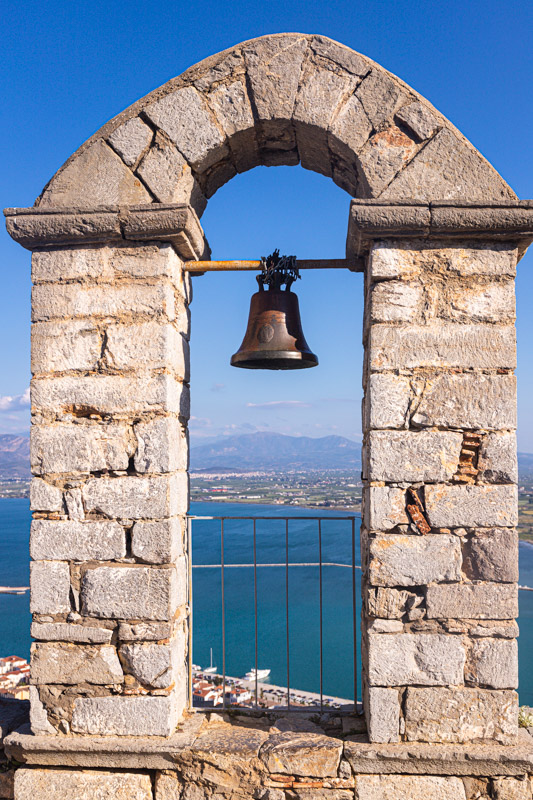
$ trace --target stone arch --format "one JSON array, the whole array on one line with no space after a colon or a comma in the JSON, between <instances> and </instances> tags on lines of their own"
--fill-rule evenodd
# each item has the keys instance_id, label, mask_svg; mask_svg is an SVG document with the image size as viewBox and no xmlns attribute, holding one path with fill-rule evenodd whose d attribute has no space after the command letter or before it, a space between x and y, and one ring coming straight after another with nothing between
<instances>
[{"instance_id":1,"label":"stone arch","mask_svg":"<svg viewBox=\"0 0 533 800\"><path fill-rule=\"evenodd\" d=\"M204 60L131 106L105 125L78 149L50 181L35 204L40 207L55 206L143 205L153 203L189 203L200 217L209 197L236 174L260 165L300 165L330 177L353 197L392 200L476 200L509 201L517 196L488 162L450 122L409 86L368 58L324 36L297 34L276 34L253 39Z\"/></svg>"}]
</instances>

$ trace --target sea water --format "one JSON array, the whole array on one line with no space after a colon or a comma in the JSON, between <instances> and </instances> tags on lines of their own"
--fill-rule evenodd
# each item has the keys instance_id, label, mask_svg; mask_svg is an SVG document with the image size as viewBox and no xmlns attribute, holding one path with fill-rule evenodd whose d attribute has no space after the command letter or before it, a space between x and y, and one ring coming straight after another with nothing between
<instances>
[{"instance_id":1,"label":"sea water","mask_svg":"<svg viewBox=\"0 0 533 800\"><path fill-rule=\"evenodd\" d=\"M256 521L256 564L278 564L282 566L258 566L254 573L254 538L252 521L226 519L224 523L224 583L219 565L223 558L220 520L194 520L192 524L193 580L193 661L202 666L209 666L211 649L214 664L221 672L224 660L227 675L241 676L255 665L255 609L257 604L257 667L271 669L270 683L287 686L287 648L289 652L289 679L291 687L319 692L321 673L324 693L347 698L353 698L353 631L352 540L351 521L336 519L346 513L278 506L219 503L192 503L190 513L197 516L218 517L267 516L292 517L287 530L283 519ZM28 499L0 499L0 585L28 585L29 573L28 551L30 516ZM30 640L29 596L0 595L0 656L13 654L29 657ZM533 652L533 592L521 591L519 625L520 703L533 705L533 674L529 668ZM533 546L522 542L520 546L520 584L533 586ZM359 541L359 518L355 517L355 563L360 564ZM322 592L320 588L320 567L296 565L320 562L320 554L322 561L349 566L322 566ZM356 569L357 618L360 614L360 571ZM311 518L320 515L326 518L321 524L321 542L318 535L318 523ZM320 644L321 636L323 657L320 665ZM225 648L221 645L224 624Z\"/></svg>"}]
</instances>

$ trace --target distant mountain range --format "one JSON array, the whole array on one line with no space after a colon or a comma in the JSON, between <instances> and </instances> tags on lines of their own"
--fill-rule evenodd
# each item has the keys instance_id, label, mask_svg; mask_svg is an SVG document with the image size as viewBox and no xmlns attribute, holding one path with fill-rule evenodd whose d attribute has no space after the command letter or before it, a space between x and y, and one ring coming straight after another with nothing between
<instances>
[{"instance_id":1,"label":"distant mountain range","mask_svg":"<svg viewBox=\"0 0 533 800\"><path fill-rule=\"evenodd\" d=\"M258 432L249 434L230 436L212 443L192 447L190 456L191 470L228 469L249 471L253 470L326 469L361 469L361 444L340 436L329 436L317 438L289 436L275 433Z\"/></svg>"},{"instance_id":2,"label":"distant mountain range","mask_svg":"<svg viewBox=\"0 0 533 800\"><path fill-rule=\"evenodd\" d=\"M30 460L29 437L24 435L0 434L0 479L28 479L31 477L30 470Z\"/></svg>"},{"instance_id":3,"label":"distant mountain range","mask_svg":"<svg viewBox=\"0 0 533 800\"><path fill-rule=\"evenodd\" d=\"M205 444L193 446L191 450L191 470L196 471L222 470L231 471L339 469L360 471L361 467L360 444L340 436L329 436L317 438L305 437L296 437L275 433L260 432L227 437ZM0 434L0 480L30 479L29 437L24 435ZM533 454L518 452L520 478L533 477Z\"/></svg>"}]
</instances>

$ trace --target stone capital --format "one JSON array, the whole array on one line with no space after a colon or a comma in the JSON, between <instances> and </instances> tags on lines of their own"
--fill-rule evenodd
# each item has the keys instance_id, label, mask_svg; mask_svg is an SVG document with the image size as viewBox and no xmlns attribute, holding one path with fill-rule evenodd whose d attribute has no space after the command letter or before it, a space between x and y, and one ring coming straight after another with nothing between
<instances>
[{"instance_id":1,"label":"stone capital","mask_svg":"<svg viewBox=\"0 0 533 800\"><path fill-rule=\"evenodd\" d=\"M147 206L134 206L126 208L115 206L102 206L89 209L53 207L21 208L9 208L4 210L8 232L13 239L29 250L65 246L81 246L89 244L107 244L157 241L171 242L183 260L206 259L210 257L210 249L194 208L185 204L153 204Z\"/></svg>"},{"instance_id":2,"label":"stone capital","mask_svg":"<svg viewBox=\"0 0 533 800\"><path fill-rule=\"evenodd\" d=\"M421 202L409 200L398 202L383 200L355 200L351 200L346 247L347 258L357 257L366 252L376 239L399 239L412 238L445 241L479 239L486 241L505 241L516 242L521 257L533 240L533 200L507 201L503 203L457 202Z\"/></svg>"}]
</instances>

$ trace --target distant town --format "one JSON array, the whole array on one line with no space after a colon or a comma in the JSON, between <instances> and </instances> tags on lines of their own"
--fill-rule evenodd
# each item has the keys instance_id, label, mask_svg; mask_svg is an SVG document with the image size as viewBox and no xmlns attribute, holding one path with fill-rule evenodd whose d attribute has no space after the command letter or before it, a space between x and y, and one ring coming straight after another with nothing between
<instances>
[{"instance_id":1,"label":"distant town","mask_svg":"<svg viewBox=\"0 0 533 800\"><path fill-rule=\"evenodd\" d=\"M226 675L225 682L222 675L214 673L210 667L205 671L199 666L192 664L193 677L192 686L193 706L199 708L214 708L225 706L248 708L257 707L264 709L275 709L286 708L289 701L287 687L272 685L266 682L268 674L259 679L262 673L269 673L269 670L258 670L257 693L253 670L242 679ZM317 707L340 709L353 706L352 700L325 695L321 696L317 693L291 688L289 693L290 697L290 706L294 708Z\"/></svg>"},{"instance_id":2,"label":"distant town","mask_svg":"<svg viewBox=\"0 0 533 800\"><path fill-rule=\"evenodd\" d=\"M358 473L351 470L289 470L285 472L261 471L244 472L220 470L191 472L191 502L225 502L276 505L311 508L324 508L360 512L362 485ZM522 540L533 542L533 475L521 476L518 489L519 497L519 535ZM17 479L13 480L0 480L0 498L29 498L29 481Z\"/></svg>"},{"instance_id":3,"label":"distant town","mask_svg":"<svg viewBox=\"0 0 533 800\"><path fill-rule=\"evenodd\" d=\"M8 656L4 657L0 657L0 698L9 699L25 700L29 699L30 666L25 658L15 656Z\"/></svg>"}]
</instances>

